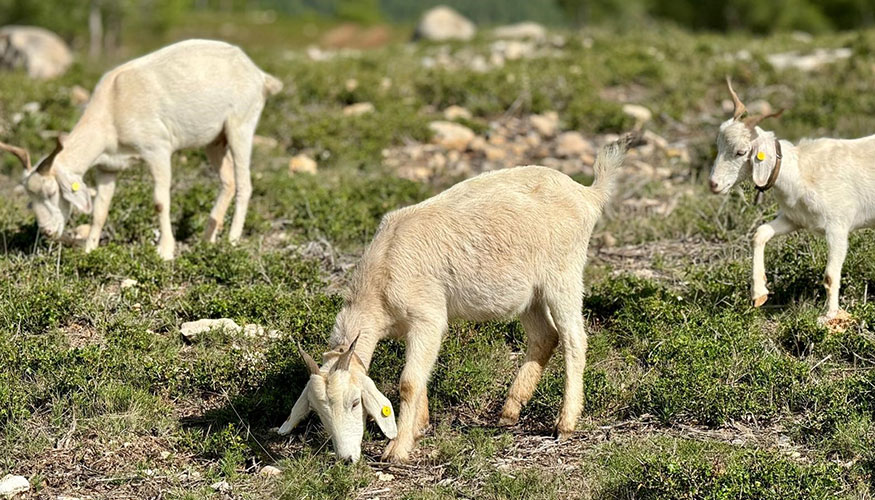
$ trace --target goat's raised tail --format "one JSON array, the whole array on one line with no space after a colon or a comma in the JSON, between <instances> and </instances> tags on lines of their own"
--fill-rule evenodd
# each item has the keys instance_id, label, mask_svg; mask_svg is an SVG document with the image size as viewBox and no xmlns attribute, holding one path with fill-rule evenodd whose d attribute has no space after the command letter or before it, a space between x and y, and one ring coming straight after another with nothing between
<instances>
[{"instance_id":1,"label":"goat's raised tail","mask_svg":"<svg viewBox=\"0 0 875 500\"><path fill-rule=\"evenodd\" d=\"M280 80L273 76L267 73L263 73L264 77L264 87L266 96L274 95L281 91L284 85Z\"/></svg>"},{"instance_id":2,"label":"goat's raised tail","mask_svg":"<svg viewBox=\"0 0 875 500\"><path fill-rule=\"evenodd\" d=\"M598 191L602 196L605 203L613 193L614 188L619 171L619 169L623 163L628 148L639 143L641 139L639 134L635 133L627 133L622 136L616 141L601 148L599 151L593 167L594 171L594 180L591 188Z\"/></svg>"}]
</instances>

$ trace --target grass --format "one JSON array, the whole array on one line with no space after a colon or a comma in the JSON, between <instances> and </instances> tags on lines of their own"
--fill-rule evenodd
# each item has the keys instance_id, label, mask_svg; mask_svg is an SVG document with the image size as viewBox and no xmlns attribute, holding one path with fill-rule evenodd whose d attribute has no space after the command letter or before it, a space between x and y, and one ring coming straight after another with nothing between
<instances>
[{"instance_id":1,"label":"grass","mask_svg":"<svg viewBox=\"0 0 875 500\"><path fill-rule=\"evenodd\" d=\"M791 110L773 124L779 136L794 139L807 135L859 136L875 131L875 102L867 91L875 74L875 32L841 33L801 43L787 34L760 39L691 34L665 27L627 33L564 33L566 44L548 57L515 61L486 72L421 67L421 60L444 49L433 44L391 46L317 63L296 50L313 36L280 37L295 22L284 19L262 31L246 23L227 37L245 45L259 64L288 84L267 106L258 133L279 143L254 150L254 191L242 244L207 245L199 241L218 183L198 150L176 155L172 219L181 248L177 260L164 264L154 252L155 224L149 175L137 167L123 174L100 248L89 254L38 238L33 216L13 186L21 170L10 157L0 159L0 244L0 470L30 476L35 496L50 495L210 498L216 481L227 480L239 498L744 498L871 498L875 468L875 331L875 307L867 300L875 253L870 231L854 233L843 278L842 303L856 321L845 333L830 333L815 322L826 295L819 284L826 256L823 241L807 233L778 238L765 251L772 296L763 310L749 307L750 236L758 224L774 216L775 204L754 207L750 190L712 197L704 186L724 94L723 74L732 74L745 100L764 99ZM664 159L672 180L624 179L619 199L675 200L670 216L642 212L617 201L596 233L613 235L622 248L649 249L644 256L621 262L593 244L584 310L590 334L582 428L570 442L558 445L547 436L562 400L562 355L556 355L516 429L498 429L493 425L526 342L518 321L451 325L429 387L433 426L408 468L374 463L386 442L370 425L364 443L366 463L337 464L315 417L286 439L269 432L284 420L307 376L295 343L316 354L323 349L342 299L343 269L330 260L356 260L386 211L424 199L442 188L398 179L382 165L383 149L429 138L427 125L446 105L463 105L474 113L471 124L480 129L505 113L558 112L564 127L586 133L619 132L632 125L613 97L619 91L653 109L652 131L690 146L691 165ZM68 95L73 84L91 88L109 64L85 62L57 81L33 83L17 73L0 79L0 129L3 140L45 153L52 139L43 130L68 130L80 113ZM813 74L773 70L763 57L770 52L851 46L856 57ZM258 324L278 334L247 337L215 330L190 343L178 334L181 322L208 317ZM371 375L395 402L404 344L387 340L378 347ZM319 160L318 176L288 175L287 160L302 151ZM342 106L363 100L375 104L374 114L344 117ZM450 49L487 54L489 41L484 34L470 45ZM219 34L196 22L175 33ZM331 257L306 250L314 240L333 248ZM268 463L284 470L274 479L257 474ZM752 54L747 62L730 57L743 49ZM37 112L21 112L29 101L40 104ZM126 48L132 54L158 42Z\"/></svg>"}]
</instances>

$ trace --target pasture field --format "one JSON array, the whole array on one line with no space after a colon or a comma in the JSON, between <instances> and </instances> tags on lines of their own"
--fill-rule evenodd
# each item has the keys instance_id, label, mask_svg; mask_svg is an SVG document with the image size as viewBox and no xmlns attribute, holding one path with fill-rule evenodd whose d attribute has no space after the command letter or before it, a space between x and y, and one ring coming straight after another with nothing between
<instances>
[{"instance_id":1,"label":"pasture field","mask_svg":"<svg viewBox=\"0 0 875 500\"><path fill-rule=\"evenodd\" d=\"M15 189L22 169L10 156L0 159L0 475L24 474L34 487L21 498L336 498L576 498L705 499L872 498L875 482L875 303L868 300L869 284L875 281L875 240L871 231L854 232L843 276L841 303L852 319L845 329L829 330L816 322L826 297L821 282L826 251L823 239L807 233L775 238L765 250L771 297L761 310L749 306L750 239L755 227L775 215L773 197L755 207L749 182L723 198L707 192L707 178L718 124L726 118L724 75L731 74L743 99L789 108L782 118L766 123L783 139L825 135L852 137L875 132L875 30L809 38L787 34L763 38L693 34L659 25L623 33L603 31L563 32L540 53L475 72L464 63L479 54L488 60L494 44L486 31L468 44L391 43L382 48L316 60L306 54L307 28L286 20L266 27L247 20L235 28L183 26L169 37L200 34L240 43L261 67L286 82L283 92L269 99L259 127L260 140L253 158L254 193L242 242L236 246L199 241L219 185L201 150L174 156L173 224L180 244L175 262L163 263L154 251L157 227L148 172L139 166L122 175L101 246L90 254L40 238L24 195ZM574 438L558 444L549 434L562 397L562 355L555 356L517 428L494 425L526 344L518 322L451 325L429 387L433 425L406 466L378 462L387 440L369 423L361 463L337 463L317 418L312 417L286 438L270 431L284 420L307 379L295 342L314 354L324 351L347 275L386 211L422 200L471 173L434 173L425 181L402 179L386 160L395 149L430 141L429 123L451 104L467 108L473 115L459 121L484 137L497 122L555 110L562 128L600 139L636 124L621 108L623 101L644 104L654 115L644 127L670 143L631 154L620 187L590 246L584 311L589 337L585 409ZM0 77L0 139L46 154L53 140L48 131L69 130L81 112L70 96L75 84L90 90L111 62L80 62L61 79L36 83L17 73ZM370 374L395 405L404 344L384 340L377 349ZM848 47L852 55L809 72L772 66L769 53ZM216 330L188 341L179 334L183 321L224 317L265 327L254 336ZM304 151L320 163L317 175L289 174L289 158ZM372 102L375 111L357 116L343 114L345 105ZM157 43L128 46L124 56L134 56ZM259 474L265 464L281 468L278 477ZM583 162L574 178L590 182ZM211 485L224 480L231 490L218 492ZM391 40L405 40L408 34L400 27Z\"/></svg>"}]
</instances>

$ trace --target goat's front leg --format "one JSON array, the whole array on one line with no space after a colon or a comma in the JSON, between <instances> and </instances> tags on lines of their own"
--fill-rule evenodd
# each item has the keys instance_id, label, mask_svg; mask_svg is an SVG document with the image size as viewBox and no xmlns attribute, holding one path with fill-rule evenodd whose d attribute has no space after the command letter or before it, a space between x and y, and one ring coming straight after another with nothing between
<instances>
[{"instance_id":1,"label":"goat's front leg","mask_svg":"<svg viewBox=\"0 0 875 500\"><path fill-rule=\"evenodd\" d=\"M848 239L849 229L843 228L827 228L826 232L826 236L828 247L828 260L825 272L824 281L824 285L827 291L827 310L826 315L819 318L820 322L824 323L835 318L839 310L839 293L842 267L846 256L848 245Z\"/></svg>"},{"instance_id":2,"label":"goat's front leg","mask_svg":"<svg viewBox=\"0 0 875 500\"><path fill-rule=\"evenodd\" d=\"M421 430L423 416L420 415L421 405L427 404L426 387L432 369L437 359L444 326L434 325L419 325L411 328L409 332L405 366L400 379L400 396L401 400L398 424L398 430L396 438L390 442L383 454L383 459L392 462L405 462L409 460L409 455Z\"/></svg>"},{"instance_id":3,"label":"goat's front leg","mask_svg":"<svg viewBox=\"0 0 875 500\"><path fill-rule=\"evenodd\" d=\"M172 260L174 257L175 241L173 236L170 215L170 199L171 169L170 154L157 153L144 158L149 166L155 183L154 190L154 197L155 209L159 217L160 235L157 250L161 258L165 260Z\"/></svg>"},{"instance_id":4,"label":"goat's front leg","mask_svg":"<svg viewBox=\"0 0 875 500\"><path fill-rule=\"evenodd\" d=\"M116 185L117 175L115 172L106 172L98 170L96 174L96 194L93 205L93 215L89 233L86 239L84 248L85 252L90 252L97 248L104 225L107 219L111 201L113 197Z\"/></svg>"},{"instance_id":5,"label":"goat's front leg","mask_svg":"<svg viewBox=\"0 0 875 500\"><path fill-rule=\"evenodd\" d=\"M768 300L768 290L766 287L766 279L764 261L764 251L766 243L774 236L790 233L798 229L797 225L786 218L783 214L779 214L776 219L761 225L756 230L753 241L753 255L752 278L751 296L754 307L760 307Z\"/></svg>"}]
</instances>

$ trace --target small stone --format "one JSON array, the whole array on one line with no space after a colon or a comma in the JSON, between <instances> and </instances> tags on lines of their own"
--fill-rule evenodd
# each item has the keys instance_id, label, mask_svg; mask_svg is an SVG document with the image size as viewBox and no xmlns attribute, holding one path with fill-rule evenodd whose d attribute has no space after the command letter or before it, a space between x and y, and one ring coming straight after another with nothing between
<instances>
[{"instance_id":1,"label":"small stone","mask_svg":"<svg viewBox=\"0 0 875 500\"><path fill-rule=\"evenodd\" d=\"M374 112L375 108L373 104L369 102L360 102L362 103L357 103L346 106L343 110L343 114L346 116L359 116L365 114Z\"/></svg>"},{"instance_id":2,"label":"small stone","mask_svg":"<svg viewBox=\"0 0 875 500\"><path fill-rule=\"evenodd\" d=\"M664 150L668 148L668 141L662 137L656 134L649 130L646 130L643 134L642 138L649 144L653 144L655 146L659 149Z\"/></svg>"},{"instance_id":3,"label":"small stone","mask_svg":"<svg viewBox=\"0 0 875 500\"><path fill-rule=\"evenodd\" d=\"M272 477L277 476L282 474L282 472L278 467L268 465L263 467L260 471L259 474L266 477Z\"/></svg>"},{"instance_id":4,"label":"small stone","mask_svg":"<svg viewBox=\"0 0 875 500\"><path fill-rule=\"evenodd\" d=\"M592 151L593 147L580 133L573 131L561 133L556 141L556 154L563 157L575 157Z\"/></svg>"},{"instance_id":5,"label":"small stone","mask_svg":"<svg viewBox=\"0 0 875 500\"><path fill-rule=\"evenodd\" d=\"M78 85L74 85L70 92L70 97L71 101L74 105L79 106L86 104L90 98L90 92L86 89Z\"/></svg>"},{"instance_id":6,"label":"small stone","mask_svg":"<svg viewBox=\"0 0 875 500\"><path fill-rule=\"evenodd\" d=\"M446 148L461 151L467 149L468 145L475 136L474 132L467 127L453 122L445 121L434 121L429 124L429 128L434 132L433 142Z\"/></svg>"},{"instance_id":7,"label":"small stone","mask_svg":"<svg viewBox=\"0 0 875 500\"><path fill-rule=\"evenodd\" d=\"M257 324L248 324L244 326L243 331L244 336L250 338L254 338L263 336L265 331L263 327Z\"/></svg>"},{"instance_id":8,"label":"small stone","mask_svg":"<svg viewBox=\"0 0 875 500\"><path fill-rule=\"evenodd\" d=\"M616 238L609 232L605 232L602 236L602 246L606 248L611 248L616 246L617 242Z\"/></svg>"},{"instance_id":9,"label":"small stone","mask_svg":"<svg viewBox=\"0 0 875 500\"><path fill-rule=\"evenodd\" d=\"M85 240L88 236L90 232L91 226L90 224L83 224L75 227L73 231L74 235L74 239L81 240Z\"/></svg>"},{"instance_id":10,"label":"small stone","mask_svg":"<svg viewBox=\"0 0 875 500\"><path fill-rule=\"evenodd\" d=\"M377 473L377 477L378 481L385 482L392 481L396 477L392 474L388 473L383 473L382 471L378 471Z\"/></svg>"},{"instance_id":11,"label":"small stone","mask_svg":"<svg viewBox=\"0 0 875 500\"><path fill-rule=\"evenodd\" d=\"M467 41L474 37L476 30L475 25L469 20L454 10L446 6L437 6L425 12L422 17L415 31L415 37L434 41L459 40Z\"/></svg>"},{"instance_id":12,"label":"small stone","mask_svg":"<svg viewBox=\"0 0 875 500\"><path fill-rule=\"evenodd\" d=\"M350 92L352 92L357 89L359 85L358 81L354 78L351 78L345 81L345 89Z\"/></svg>"},{"instance_id":13,"label":"small stone","mask_svg":"<svg viewBox=\"0 0 875 500\"><path fill-rule=\"evenodd\" d=\"M543 114L537 114L529 116L529 120L533 128L543 137L551 137L556 134L559 124L558 114L554 111L550 111Z\"/></svg>"},{"instance_id":14,"label":"small stone","mask_svg":"<svg viewBox=\"0 0 875 500\"><path fill-rule=\"evenodd\" d=\"M495 161L500 160L506 158L507 154L503 149L493 146L488 146L485 150L485 154L487 159L491 161Z\"/></svg>"},{"instance_id":15,"label":"small stone","mask_svg":"<svg viewBox=\"0 0 875 500\"><path fill-rule=\"evenodd\" d=\"M216 329L221 329L236 333L242 331L241 327L232 320L227 318L219 319L203 319L195 321L183 323L180 329L181 335L186 339L190 341L194 340L200 334Z\"/></svg>"},{"instance_id":16,"label":"small stone","mask_svg":"<svg viewBox=\"0 0 875 500\"><path fill-rule=\"evenodd\" d=\"M443 112L444 117L448 120L452 120L465 119L469 120L473 117L470 111L463 107L455 105L450 105L452 106L447 107Z\"/></svg>"},{"instance_id":17,"label":"small stone","mask_svg":"<svg viewBox=\"0 0 875 500\"><path fill-rule=\"evenodd\" d=\"M311 174L317 174L317 162L305 154L299 154L293 157L292 157L289 163L289 170L290 174L302 173Z\"/></svg>"},{"instance_id":18,"label":"small stone","mask_svg":"<svg viewBox=\"0 0 875 500\"><path fill-rule=\"evenodd\" d=\"M277 140L271 137L267 137L259 135L254 135L252 142L254 146L263 147L271 149L278 148L279 144Z\"/></svg>"},{"instance_id":19,"label":"small stone","mask_svg":"<svg viewBox=\"0 0 875 500\"><path fill-rule=\"evenodd\" d=\"M11 497L15 495L30 490L30 483L24 476L10 475L5 476L0 482L0 497Z\"/></svg>"},{"instance_id":20,"label":"small stone","mask_svg":"<svg viewBox=\"0 0 875 500\"><path fill-rule=\"evenodd\" d=\"M625 104L621 107L623 112L635 119L636 123L635 127L639 128L644 124L648 122L652 119L652 112L647 108L641 105L633 104Z\"/></svg>"},{"instance_id":21,"label":"small stone","mask_svg":"<svg viewBox=\"0 0 875 500\"><path fill-rule=\"evenodd\" d=\"M469 144L469 148L473 151L484 151L488 145L487 141L483 137L477 136L471 140Z\"/></svg>"},{"instance_id":22,"label":"small stone","mask_svg":"<svg viewBox=\"0 0 875 500\"><path fill-rule=\"evenodd\" d=\"M124 290L125 289L131 288L137 285L138 281L134 279L124 279L120 284L120 288Z\"/></svg>"},{"instance_id":23,"label":"small stone","mask_svg":"<svg viewBox=\"0 0 875 500\"><path fill-rule=\"evenodd\" d=\"M211 484L211 488L215 491L222 493L228 493L232 490L232 486L225 480L224 480Z\"/></svg>"},{"instance_id":24,"label":"small stone","mask_svg":"<svg viewBox=\"0 0 875 500\"><path fill-rule=\"evenodd\" d=\"M159 455L162 460L165 460L171 455L170 452L166 451L162 451Z\"/></svg>"}]
</instances>

